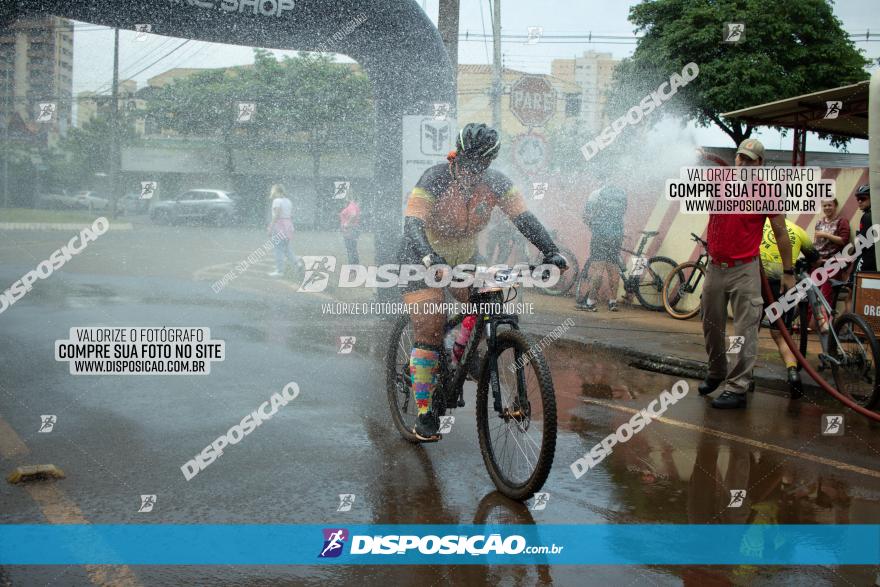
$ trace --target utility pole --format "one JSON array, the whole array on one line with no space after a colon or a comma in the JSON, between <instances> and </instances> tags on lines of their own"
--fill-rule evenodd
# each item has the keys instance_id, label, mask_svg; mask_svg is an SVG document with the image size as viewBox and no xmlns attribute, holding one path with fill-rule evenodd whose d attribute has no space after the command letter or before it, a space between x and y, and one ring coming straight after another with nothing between
<instances>
[{"instance_id":1,"label":"utility pole","mask_svg":"<svg viewBox=\"0 0 880 587\"><path fill-rule=\"evenodd\" d=\"M492 125L501 135L501 100L503 91L502 76L501 36L500 0L493 0L493 14L492 18L493 28L493 75L492 98Z\"/></svg>"},{"instance_id":2,"label":"utility pole","mask_svg":"<svg viewBox=\"0 0 880 587\"><path fill-rule=\"evenodd\" d=\"M458 40L460 7L459 0L440 0L439 4L438 21L438 28L440 35L448 54L455 77L456 89L457 87L458 59ZM455 112L457 104L457 88L452 98L451 110Z\"/></svg>"},{"instance_id":3,"label":"utility pole","mask_svg":"<svg viewBox=\"0 0 880 587\"><path fill-rule=\"evenodd\" d=\"M9 129L12 116L12 105L10 99L11 89L9 81L10 71L14 63L14 44L12 49L10 50L8 62L4 59L5 82L4 85L5 108L4 119L4 142L3 165L3 193L4 207L9 209L9 167L8 163L11 155L11 146L9 138Z\"/></svg>"},{"instance_id":4,"label":"utility pole","mask_svg":"<svg viewBox=\"0 0 880 587\"><path fill-rule=\"evenodd\" d=\"M111 208L111 218L117 218L117 203L119 188L120 163L119 118L119 90L118 86L119 68L119 29L114 27L114 50L111 107L111 143L109 184Z\"/></svg>"}]
</instances>

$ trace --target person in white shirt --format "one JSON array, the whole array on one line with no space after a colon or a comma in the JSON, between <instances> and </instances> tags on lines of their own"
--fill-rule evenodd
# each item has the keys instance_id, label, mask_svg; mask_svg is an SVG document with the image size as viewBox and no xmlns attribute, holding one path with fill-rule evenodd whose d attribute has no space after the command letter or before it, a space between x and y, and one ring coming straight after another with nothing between
<instances>
[{"instance_id":1,"label":"person in white shirt","mask_svg":"<svg viewBox=\"0 0 880 587\"><path fill-rule=\"evenodd\" d=\"M268 228L268 232L274 244L274 253L276 265L276 270L268 274L273 277L280 277L284 275L285 268L285 261L289 261L292 267L301 264L302 260L294 254L291 244L293 235L292 214L292 202L286 197L283 187L279 184L274 184L271 189L270 196L272 201L271 210L272 218Z\"/></svg>"}]
</instances>

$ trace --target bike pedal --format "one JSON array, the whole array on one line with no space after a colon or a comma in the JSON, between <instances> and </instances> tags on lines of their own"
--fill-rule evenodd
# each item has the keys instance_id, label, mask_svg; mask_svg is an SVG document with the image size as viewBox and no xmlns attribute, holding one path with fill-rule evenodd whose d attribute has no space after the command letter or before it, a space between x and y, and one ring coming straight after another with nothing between
<instances>
[{"instance_id":1,"label":"bike pedal","mask_svg":"<svg viewBox=\"0 0 880 587\"><path fill-rule=\"evenodd\" d=\"M462 408L460 407L465 407L465 401L462 399L460 399L457 403L457 407Z\"/></svg>"}]
</instances>

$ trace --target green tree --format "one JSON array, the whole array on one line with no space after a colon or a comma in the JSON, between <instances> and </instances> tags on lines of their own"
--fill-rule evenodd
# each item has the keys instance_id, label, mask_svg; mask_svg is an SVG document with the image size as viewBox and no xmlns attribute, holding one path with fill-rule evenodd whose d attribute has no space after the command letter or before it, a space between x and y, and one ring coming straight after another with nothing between
<instances>
[{"instance_id":1,"label":"green tree","mask_svg":"<svg viewBox=\"0 0 880 587\"><path fill-rule=\"evenodd\" d=\"M148 107L151 117L162 127L189 136L218 138L225 154L225 170L230 177L236 173L233 154L237 148L276 150L305 150L310 154L316 191L318 187L321 157L331 152L355 153L372 145L374 115L369 83L366 76L354 73L347 65L334 63L329 56L302 54L279 61L268 51L256 48L254 66L201 72L195 75L177 80L154 94ZM238 102L255 102L257 110L248 124L237 123Z\"/></svg>"},{"instance_id":2,"label":"green tree","mask_svg":"<svg viewBox=\"0 0 880 587\"><path fill-rule=\"evenodd\" d=\"M622 61L615 70L613 87L609 94L609 114L612 120L647 96L674 73L680 73L685 63L694 62L699 66L699 76L679 91L671 106L664 106L663 110L691 118L700 126L717 125L737 144L752 134L752 126L723 118L720 113L853 83L869 78L865 68L869 63L850 40L832 11L831 1L823 0L653 0L631 7L629 19L642 36L632 57ZM737 44L721 43L724 23L744 23L744 41ZM818 134L838 146L845 145L849 139L834 135Z\"/></svg>"},{"instance_id":3,"label":"green tree","mask_svg":"<svg viewBox=\"0 0 880 587\"><path fill-rule=\"evenodd\" d=\"M50 185L58 187L93 187L88 184L97 172L108 172L111 153L111 122L107 116L100 114L78 128L70 128L51 156L46 158ZM139 139L133 126L129 120L123 118L120 125L120 148L137 144Z\"/></svg>"}]
</instances>

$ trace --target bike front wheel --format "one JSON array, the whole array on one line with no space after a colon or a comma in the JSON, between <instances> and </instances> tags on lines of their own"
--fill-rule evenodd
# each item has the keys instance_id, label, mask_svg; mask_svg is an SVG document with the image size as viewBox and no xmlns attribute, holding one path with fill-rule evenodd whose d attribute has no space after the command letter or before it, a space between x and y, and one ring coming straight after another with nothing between
<instances>
[{"instance_id":1,"label":"bike front wheel","mask_svg":"<svg viewBox=\"0 0 880 587\"><path fill-rule=\"evenodd\" d=\"M555 397L551 375L542 353L531 346L519 331L511 330L497 334L495 348L490 350L483 362L476 400L477 429L481 451L489 474L499 491L509 498L522 501L530 498L543 486L549 474L554 457L557 431L557 418Z\"/></svg>"},{"instance_id":2,"label":"bike front wheel","mask_svg":"<svg viewBox=\"0 0 880 587\"><path fill-rule=\"evenodd\" d=\"M679 320L688 320L699 313L702 293L700 286L704 276L704 267L696 262L687 262L679 265L667 275L663 285L662 297L665 310L672 317Z\"/></svg>"},{"instance_id":3,"label":"bike front wheel","mask_svg":"<svg viewBox=\"0 0 880 587\"><path fill-rule=\"evenodd\" d=\"M880 345L870 326L861 317L851 313L844 313L836 319L833 326L834 335L829 342L832 347L829 351L832 361L832 374L838 390L860 405L868 409L875 409L880 403Z\"/></svg>"},{"instance_id":4,"label":"bike front wheel","mask_svg":"<svg viewBox=\"0 0 880 587\"><path fill-rule=\"evenodd\" d=\"M669 274L673 272L677 265L671 258L656 256L650 258L641 275L633 278L636 282L634 292L640 303L645 308L656 311L662 311L664 308L662 296L664 282Z\"/></svg>"}]
</instances>

